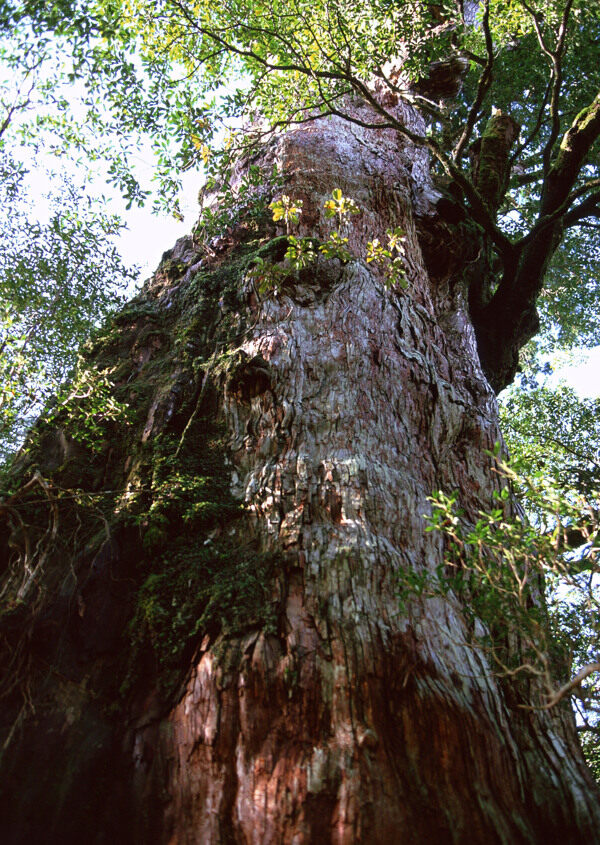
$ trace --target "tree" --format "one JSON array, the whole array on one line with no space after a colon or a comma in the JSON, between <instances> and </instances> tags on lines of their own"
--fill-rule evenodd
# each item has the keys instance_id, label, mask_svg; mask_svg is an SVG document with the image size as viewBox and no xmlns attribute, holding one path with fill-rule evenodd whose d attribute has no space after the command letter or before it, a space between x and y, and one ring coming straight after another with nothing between
<instances>
[{"instance_id":1,"label":"tree","mask_svg":"<svg viewBox=\"0 0 600 845\"><path fill-rule=\"evenodd\" d=\"M16 461L3 501L3 730L2 822L6 841L76 841L93 833L97 841L268 842L482 842L598 841L599 796L576 741L574 721L564 696L552 708L534 675L500 675L471 635L485 623L469 612L469 596L450 584L444 596L401 599L401 573L443 573L449 549L442 533L424 530L432 491L455 491L467 526L500 502L508 520L514 508L492 454L500 436L494 392L514 377L519 349L536 329L535 303L564 228L595 220L598 198L594 158L600 126L597 72L589 59L599 23L594 9L566 5L485 4L474 27L455 9L424 4L185 4L169 1L151 8L135 3L119 9L124 32L139 35L148 71L160 77L173 61L203 71L197 90L207 90L226 71L246 74L240 92L221 95L222 109L255 108L259 114L228 174L210 182L220 195L193 234L166 254L154 278L84 350L90 387L96 373L112 371L116 411L105 419L93 390L74 391L60 412L37 422L28 452ZM499 619L487 634L518 659L523 643L511 619ZM569 669L549 654L558 690ZM33 759L53 774L33 782L29 775ZM208 157L200 120L191 147ZM528 603L542 608L541 588L527 585ZM579 78L577 60L591 67L590 86ZM452 118L443 103L452 95L460 98ZM525 126L521 140L507 103ZM78 436L92 424L93 439Z\"/></svg>"},{"instance_id":2,"label":"tree","mask_svg":"<svg viewBox=\"0 0 600 845\"><path fill-rule=\"evenodd\" d=\"M596 666L598 662L597 612L598 462L599 445L597 419L598 400L579 399L573 390L562 387L555 390L539 386L529 390L517 389L510 392L501 406L503 428L515 465L525 467L532 481L525 488L525 505L532 518L532 529L547 537L558 553L551 554L552 561L545 571L546 581L550 580L549 605L555 630L555 641L563 640L566 660L572 664L571 675L580 681L569 688L563 688L563 694L571 694L586 757L597 779L599 774L596 749L598 698ZM560 691L550 691L549 701L553 700ZM531 496L532 489L542 490L544 494Z\"/></svg>"},{"instance_id":3,"label":"tree","mask_svg":"<svg viewBox=\"0 0 600 845\"><path fill-rule=\"evenodd\" d=\"M79 345L100 322L123 301L123 288L137 276L124 266L111 239L122 226L115 217L97 208L69 183L64 184L61 196L52 198L53 208L49 222L43 223L29 219L31 209L23 190L24 172L8 157L0 162L0 235L2 239L2 253L0 257L0 292L3 308L0 324L0 371L2 384L0 388L0 458L5 464L23 442L26 433L44 406L57 394L75 366Z\"/></svg>"},{"instance_id":4,"label":"tree","mask_svg":"<svg viewBox=\"0 0 600 845\"><path fill-rule=\"evenodd\" d=\"M208 80L240 65L250 81L229 100L231 110L253 107L276 123L312 121L316 114L338 115L359 126L396 129L405 139L427 148L451 182L448 186L479 229L474 249L479 258L471 263L477 282L468 281L471 314L486 375L497 391L511 382L517 367L519 350L539 329L536 304L548 265L560 242L565 229L596 218L598 196L593 154L600 125L597 70L592 71L588 84L580 85L582 69L591 58L598 25L597 12L561 3L540 5L483 3L480 23L474 33L460 7L405 3L382 11L378 5L292 3L281 7L242 2L191 7L178 0L168 0L158 9L147 10L144 24L150 57L163 45L165 30L174 53L191 72L201 66ZM497 224L515 161L522 171L516 183L527 188L528 199L513 228L526 227L523 237L510 239ZM414 134L388 105L401 96L426 107L442 134ZM449 119L439 107L441 96L455 93L468 68L474 90L457 120ZM535 102L515 104L514 72L525 52L535 49L535 58L518 77ZM345 105L354 96L372 108L371 116L360 116ZM432 59L452 56L436 65L428 82L419 83ZM409 44L410 57L394 58ZM536 206L533 220L528 218L532 199ZM135 10L142 17L146 8L141 2ZM475 127L480 128L478 141L472 144ZM467 159L473 162L468 176L464 168ZM478 7L465 7L471 17ZM502 106L493 113L494 100Z\"/></svg>"}]
</instances>

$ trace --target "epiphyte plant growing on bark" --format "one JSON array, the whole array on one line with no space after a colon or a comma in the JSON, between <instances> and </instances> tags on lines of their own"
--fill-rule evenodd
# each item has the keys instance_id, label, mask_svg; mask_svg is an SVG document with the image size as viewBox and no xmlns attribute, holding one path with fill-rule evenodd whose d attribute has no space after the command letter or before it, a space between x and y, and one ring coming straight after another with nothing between
<instances>
[{"instance_id":1,"label":"epiphyte plant growing on bark","mask_svg":"<svg viewBox=\"0 0 600 845\"><path fill-rule=\"evenodd\" d=\"M360 209L352 199L344 197L339 187L332 190L332 198L324 202L324 214L326 218L336 218L337 228L329 232L326 240L322 241L310 236L297 237L291 233L300 221L303 200L294 200L285 194L268 204L272 214L273 223L284 223L286 234L283 262L272 262L256 254L247 275L256 285L257 294L262 295L277 291L285 280L314 264L319 256L329 260L338 259L343 265L353 258L347 247L348 237L341 235L348 216L360 213ZM386 259L393 261L392 253L378 249L378 244L367 244L367 261L377 260L384 264ZM392 279L399 278L398 268L394 264L394 270L388 269L388 277ZM400 239L400 231L396 236Z\"/></svg>"},{"instance_id":2,"label":"epiphyte plant growing on bark","mask_svg":"<svg viewBox=\"0 0 600 845\"><path fill-rule=\"evenodd\" d=\"M443 533L424 529L432 491L452 492L473 536L456 533L456 541L501 555L492 524L478 521L501 505L506 526L515 509L492 452L501 435L494 393L513 379L522 345L538 328L536 309L547 279L552 321L568 318L565 286L552 271L565 230L581 230L593 244L598 206L599 69L594 55L600 24L596 7L572 2L467 4L316 2L98 2L90 10L96 73L87 83L114 109L120 124L173 125L182 164L205 160L214 192L227 196L164 259L151 281L84 349L89 369L110 373L116 402L131 409L126 419L99 419L96 449L77 438L79 420L68 412L39 422L30 448L13 466L2 508L3 600L0 645L11 669L0 685L3 738L1 816L10 841L76 841L90 835L128 842L488 842L599 841L599 798L577 746L566 694L546 708L552 675L511 675L529 654L515 614L471 638L488 621L474 616L467 590L455 589L398 600L398 585L406 572L427 583L444 569L448 551ZM248 115L248 129L235 128L220 156L207 150L219 120ZM264 265L286 277L257 291L254 279ZM28 777L41 748L52 777ZM488 574L486 554L455 572ZM583 266L584 302L597 295L593 275ZM43 24L46 11L26 2L20 12ZM18 574L35 572L21 601ZM485 588L477 582L478 614L485 617ZM143 73L125 56L135 43ZM561 665L555 688L574 682ZM224 78L241 80L237 90L221 88ZM122 67L127 97L113 77ZM526 589L525 607L542 599ZM159 176L172 152L163 148ZM543 660L544 640L531 639Z\"/></svg>"},{"instance_id":3,"label":"epiphyte plant growing on bark","mask_svg":"<svg viewBox=\"0 0 600 845\"><path fill-rule=\"evenodd\" d=\"M499 674L509 676L533 675L543 680L539 687L539 700L521 707L549 709L569 695L576 695L583 710L594 722L598 706L597 673L599 669L596 632L600 596L597 589L598 494L564 490L539 473L528 477L498 459L497 472L512 483L495 494L497 508L479 514L475 523L466 524L457 506L457 495L447 495L440 491L431 498L432 512L427 519L427 531L439 531L444 535L449 551L434 576L418 576L403 572L399 595L404 602L414 595L431 598L453 592L463 596L468 609L470 636L478 648L485 647ZM517 488L534 515L530 523L519 514L507 518L505 504ZM518 652L493 634L500 624L520 633L521 646ZM563 677L566 681L557 689L556 677Z\"/></svg>"},{"instance_id":4,"label":"epiphyte plant growing on bark","mask_svg":"<svg viewBox=\"0 0 600 845\"><path fill-rule=\"evenodd\" d=\"M353 258L347 247L348 237L341 235L348 216L360 213L360 208L352 199L344 196L338 187L332 190L332 198L324 202L324 213L326 218L336 218L338 227L329 233L327 240L320 242L311 237L296 237L291 234L291 229L300 222L302 203L301 199L294 202L287 194L270 203L269 207L272 211L272 218L275 223L284 221L287 237L287 248L284 254L284 265L267 263L260 257L255 258L255 263L249 275L259 283L259 292L265 293L288 275L305 269L316 261L319 255L328 260L337 259L344 264ZM392 261L392 253L383 251L376 242L367 244L367 261L376 260L384 262L387 257ZM396 268L393 273L388 270L388 276L399 275ZM397 240L401 236L398 231Z\"/></svg>"}]
</instances>

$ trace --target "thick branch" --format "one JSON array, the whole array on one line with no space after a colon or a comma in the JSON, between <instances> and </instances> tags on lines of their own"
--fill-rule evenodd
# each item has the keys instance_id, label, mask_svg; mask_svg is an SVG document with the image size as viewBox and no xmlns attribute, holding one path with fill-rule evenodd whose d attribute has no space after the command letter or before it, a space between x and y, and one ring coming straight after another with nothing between
<instances>
[{"instance_id":1,"label":"thick branch","mask_svg":"<svg viewBox=\"0 0 600 845\"><path fill-rule=\"evenodd\" d=\"M512 246L511 261L504 261L504 273L496 291L486 306L476 315L474 321L482 364L494 388L499 391L512 380L517 369L519 349L539 330L536 301L543 284L549 262L559 244L566 225L574 225L584 217L597 214L600 197L598 192L591 194L573 209L572 202L596 185L593 180L573 190L574 185L594 143L600 135L600 93L590 105L579 113L564 136L559 150L544 181L540 211L537 221L527 236Z\"/></svg>"},{"instance_id":2,"label":"thick branch","mask_svg":"<svg viewBox=\"0 0 600 845\"><path fill-rule=\"evenodd\" d=\"M548 172L550 168L552 152L560 131L560 124L559 101L562 82L562 61L566 46L566 38L568 23L572 5L572 0L567 0L563 13L557 36L555 49L553 49L546 44L541 27L539 14L523 0L523 5L530 14L541 51L547 57L551 72L549 88L550 102L551 131L543 151L543 165L544 173Z\"/></svg>"},{"instance_id":3,"label":"thick branch","mask_svg":"<svg viewBox=\"0 0 600 845\"><path fill-rule=\"evenodd\" d=\"M564 56L566 45L566 37L570 13L573 0L567 0L558 33L556 48L551 54L552 78L552 85L550 103L550 110L552 122L551 132L543 152L544 172L548 172L550 167L552 152L560 131L560 124L559 101L563 78L562 60Z\"/></svg>"},{"instance_id":4,"label":"thick branch","mask_svg":"<svg viewBox=\"0 0 600 845\"><path fill-rule=\"evenodd\" d=\"M506 191L509 175L509 161L511 148L518 135L519 126L511 117L499 111L492 115L476 145L472 149L473 173L473 182L486 205L492 214L496 214Z\"/></svg>"},{"instance_id":5,"label":"thick branch","mask_svg":"<svg viewBox=\"0 0 600 845\"><path fill-rule=\"evenodd\" d=\"M578 114L570 127L563 137L559 150L548 172L542 195L539 219L552 214L567 200L580 171L594 143L600 135L600 94L598 94L592 103Z\"/></svg>"},{"instance_id":6,"label":"thick branch","mask_svg":"<svg viewBox=\"0 0 600 845\"><path fill-rule=\"evenodd\" d=\"M571 192L561 205L552 213L538 219L534 227L518 243L519 248L524 248L539 237L546 230L558 223L563 227L567 225L565 221L573 215L580 219L593 213L593 209L597 202L597 194L593 194L583 202L573 208L573 203L587 192L600 185L600 179L590 180Z\"/></svg>"},{"instance_id":7,"label":"thick branch","mask_svg":"<svg viewBox=\"0 0 600 845\"><path fill-rule=\"evenodd\" d=\"M578 205L571 209L565 216L563 221L566 228L580 224L584 219L590 217L600 217L600 192L595 192Z\"/></svg>"},{"instance_id":8,"label":"thick branch","mask_svg":"<svg viewBox=\"0 0 600 845\"><path fill-rule=\"evenodd\" d=\"M570 681L561 687L550 699L546 704L537 709L547 710L553 707L557 704L569 694L577 687L591 674L600 670L600 662L594 662L586 666Z\"/></svg>"}]
</instances>

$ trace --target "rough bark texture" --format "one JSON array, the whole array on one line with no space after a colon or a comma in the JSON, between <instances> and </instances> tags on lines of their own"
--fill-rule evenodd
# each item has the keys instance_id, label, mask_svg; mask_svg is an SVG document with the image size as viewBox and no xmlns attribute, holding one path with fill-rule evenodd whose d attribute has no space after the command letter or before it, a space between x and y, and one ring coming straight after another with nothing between
<instances>
[{"instance_id":1,"label":"rough bark texture","mask_svg":"<svg viewBox=\"0 0 600 845\"><path fill-rule=\"evenodd\" d=\"M389 290L369 264L323 261L286 283L280 293L258 299L239 262L239 232L217 242L202 266L190 242L181 242L170 260L171 278L159 272L140 299L166 320L170 337L148 331L148 318L123 319L120 383L135 387L150 378L149 392L138 391L141 420L126 442L113 430L100 477L82 481L83 458L57 459L57 478L64 484L67 464L77 484L95 490L142 486L144 449L172 427L181 436L184 417L193 422L185 437L201 437L192 418L211 391L224 436L224 473L234 495L247 503L244 515L211 530L185 529L190 550L219 542L277 555L268 588L276 620L269 625L254 623L252 615L234 631L212 623L189 639L176 694L160 694L155 660L138 654L134 689L119 700L115 683L139 586L138 562L152 557L136 526L114 528L112 542L90 542L35 631L5 628L4 638L28 636L31 667L43 665L28 688L35 712L14 692L7 697L1 829L4 842L60 841L194 843L524 843L600 841L597 793L580 756L569 713L523 711L518 693L493 675L485 655L471 648L457 601L430 599L399 612L397 575L401 570L432 571L443 561L443 542L437 533L425 533L423 519L432 490L461 490L461 505L469 514L489 507L498 482L486 452L500 439L495 398L480 368L462 287L465 258L458 244L439 244L426 156L389 131L377 133L331 119L295 129L273 143L261 162L277 161L285 174L284 192L304 202L300 233L325 238L331 227L321 209L335 187L362 206L347 232L353 253L364 256L366 241L397 225L406 231L407 289ZM195 273L229 268L242 301L240 317L221 300L193 327L206 341L200 380L173 340L179 330L190 343L190 292ZM220 377L218 355L236 348L235 367ZM410 126L422 131L417 114L400 105ZM49 452L38 460L48 476Z\"/></svg>"}]
</instances>

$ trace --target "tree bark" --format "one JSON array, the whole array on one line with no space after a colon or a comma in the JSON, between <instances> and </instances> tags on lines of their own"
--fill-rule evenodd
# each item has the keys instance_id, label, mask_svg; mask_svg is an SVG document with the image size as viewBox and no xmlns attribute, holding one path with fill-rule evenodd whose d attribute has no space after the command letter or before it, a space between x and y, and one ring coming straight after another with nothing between
<instances>
[{"instance_id":1,"label":"tree bark","mask_svg":"<svg viewBox=\"0 0 600 845\"><path fill-rule=\"evenodd\" d=\"M285 177L281 192L304 203L297 234L325 239L331 228L321 209L336 187L363 209L348 225L349 247L357 258L346 263L322 260L260 296L250 275L248 214L201 254L190 239L179 243L136 302L117 319L115 331L89 355L93 366L118 365L118 392L138 405L136 422L108 429L100 459L73 443L65 419L62 438L48 430L17 469L27 478L34 461L58 488L77 487L95 493L126 490L112 499L109 536L96 525L72 556L56 555L45 567L47 587L36 594L36 612L14 606L2 622L4 643L21 645L23 682L5 691L1 829L4 843L74 841L156 843L523 843L600 841L599 796L582 759L567 704L545 712L522 709L522 687L497 678L484 651L473 648L457 597L398 601L400 572L432 573L444 563L444 543L438 533L424 531L429 496L436 490L457 491L466 514L489 509L499 483L489 452L500 439L495 396L481 370L465 301L464 270L472 256L438 224L427 156L390 130L372 131L329 118L298 127L277 138L255 162L266 168L276 161ZM128 646L148 566L156 578L182 536L189 551L226 547L234 576L230 604L236 603L247 548L275 560L265 582L270 615L241 607L234 623L188 626L175 684L160 687L164 643L156 640L133 654L133 683L123 685L124 648ZM242 516L189 523L176 517L153 526L149 451L171 433L179 445L168 460L183 461L212 425L221 425L223 484L246 503ZM398 225L404 230L407 288L389 288L364 256L367 241ZM6 583L15 578L15 518L6 517ZM418 113L400 103L396 108L413 131L425 132ZM133 498L135 521L122 517Z\"/></svg>"}]
</instances>

